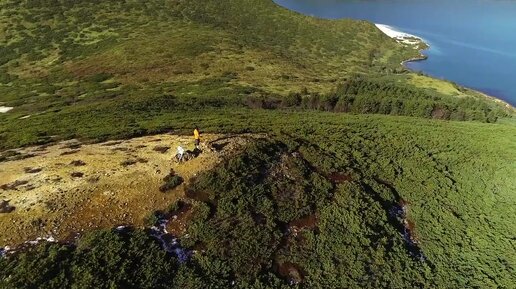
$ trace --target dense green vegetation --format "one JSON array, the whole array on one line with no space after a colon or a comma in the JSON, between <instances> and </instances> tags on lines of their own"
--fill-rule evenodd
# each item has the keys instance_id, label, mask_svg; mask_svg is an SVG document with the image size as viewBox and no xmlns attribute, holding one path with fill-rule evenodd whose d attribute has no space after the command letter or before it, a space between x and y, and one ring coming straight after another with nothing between
<instances>
[{"instance_id":1,"label":"dense green vegetation","mask_svg":"<svg viewBox=\"0 0 516 289\"><path fill-rule=\"evenodd\" d=\"M513 112L469 89L408 72L398 63L419 53L394 42L368 22L347 20L332 21L303 16L278 7L268 0L202 0L159 0L143 1L121 0L9 0L0 2L0 105L15 107L12 111L0 115L0 150L73 138L95 141L163 132L190 133L195 124L205 133L267 132L271 138L257 140L240 155L199 176L186 186L185 200L192 212L186 235L179 236L181 246L195 252L187 262L159 248L160 244L145 231L99 231L86 234L74 245L43 245L0 260L0 288L450 288L512 288L516 282L516 260L514 256L516 213L516 124L509 117ZM171 173L163 182L163 192L181 185L184 179ZM163 212L149 213L148 226L155 225ZM408 210L403 214L392 214L402 206ZM169 214L181 206L171 203ZM476 122L459 122L442 120L472 120Z\"/></svg>"},{"instance_id":2,"label":"dense green vegetation","mask_svg":"<svg viewBox=\"0 0 516 289\"><path fill-rule=\"evenodd\" d=\"M17 262L7 262L0 260L2 280L0 282L0 288L140 288L171 288L173 281L170 277L177 269L177 262L163 251L156 242L145 233L140 231L120 233L105 231L97 231L81 238L77 246L46 244L32 250L17 257Z\"/></svg>"},{"instance_id":3,"label":"dense green vegetation","mask_svg":"<svg viewBox=\"0 0 516 289\"><path fill-rule=\"evenodd\" d=\"M187 234L180 238L181 246L198 251L184 264L169 260L166 254L157 256L153 262L170 266L165 284L171 288L227 288L235 281L235 288L283 288L294 282L300 288L511 288L516 276L516 260L510 253L514 248L515 180L511 177L516 171L515 123L505 121L499 124L431 121L423 119L386 116L357 116L318 112L285 113L258 110L262 115L231 114L201 121L207 129L240 129L233 124L241 122L241 129L255 131L266 129L276 132L270 140L258 140L238 156L201 175L187 186L185 202L192 204L193 215L188 222ZM30 254L5 260L2 280L7 288L29 288L30 275L18 274L5 278L15 272L38 271L39 266L49 266L47 278L35 279L51 288L61 288L57 282L83 282L104 288L110 285L126 288L122 281L134 270L141 270L138 264L128 264L131 269L115 271L114 275L102 276L106 282L102 285L80 278L76 279L61 269L59 262L50 262L44 253ZM411 231L418 248L411 247L402 235L404 224L392 216L391 210L402 200L407 203ZM118 264L121 255L115 254L100 257L86 264L76 262L78 250L63 259L72 271L97 264ZM147 289L155 285L149 278L135 285ZM153 249L142 246L139 255ZM424 259L413 252L419 248ZM119 238L117 232L108 238ZM123 248L129 244L123 243L118 245Z\"/></svg>"},{"instance_id":4,"label":"dense green vegetation","mask_svg":"<svg viewBox=\"0 0 516 289\"><path fill-rule=\"evenodd\" d=\"M172 172L163 179L164 183L160 188L160 191L165 192L166 192L175 188L184 182L184 179L181 177L175 174L175 172Z\"/></svg>"},{"instance_id":5,"label":"dense green vegetation","mask_svg":"<svg viewBox=\"0 0 516 289\"><path fill-rule=\"evenodd\" d=\"M0 124L0 149L7 149L27 145L41 144L57 140L75 138L98 141L116 138L124 138L172 130L190 129L195 123L202 124L218 123L217 126L228 124L227 130L214 129L209 131L215 132L228 131L239 132L240 123L227 123L233 121L220 116L231 114L244 115L254 118L264 114L263 109L277 109L279 113L286 113L290 111L317 110L339 112L349 112L355 114L371 113L415 116L450 120L476 120L484 122L493 122L507 114L478 99L457 98L453 99L429 95L424 91L412 90L403 85L397 84L378 85L379 82L350 79L342 84L336 91L329 94L321 94L304 90L284 96L276 95L260 95L260 90L232 86L225 81L205 81L198 83L194 95L181 84L169 86L178 94L160 94L154 90L138 91L123 98L115 98L105 101L69 107L24 119L17 119L22 115L14 113L0 117L7 120ZM259 93L242 96L238 93L258 92Z\"/></svg>"},{"instance_id":6,"label":"dense green vegetation","mask_svg":"<svg viewBox=\"0 0 516 289\"><path fill-rule=\"evenodd\" d=\"M300 108L339 112L349 112L359 114L384 114L413 116L449 120L473 120L485 122L496 122L498 118L509 116L507 112L481 99L469 97L463 98L451 98L434 91L430 92L424 89L411 87L404 84L395 83L369 78L355 77L343 80L334 93L323 95L316 93L311 93L306 90L298 93L292 93L285 97L250 97L246 99L246 103L249 107L270 109L275 108Z\"/></svg>"},{"instance_id":7,"label":"dense green vegetation","mask_svg":"<svg viewBox=\"0 0 516 289\"><path fill-rule=\"evenodd\" d=\"M329 21L300 15L279 7L268 0L203 1L203 6L192 0L106 1L9 0L0 3L0 105L15 107L8 114L0 114L0 150L73 137L90 138L122 136L104 125L116 123L125 136L149 132L144 122L156 122L171 115L183 123L195 111L204 114L221 107L241 110L246 107L313 109L344 112L404 115L460 120L494 121L508 113L503 107L482 97L477 93L457 87L442 89L447 83L437 80L424 82L398 64L402 60L419 55L417 51L397 43L383 34L370 23L350 20Z\"/></svg>"},{"instance_id":8,"label":"dense green vegetation","mask_svg":"<svg viewBox=\"0 0 516 289\"><path fill-rule=\"evenodd\" d=\"M156 0L143 2L131 1L13 1L2 2L3 30L1 34L3 88L1 100L18 107L33 102L48 106L96 101L115 96L124 96L127 89L163 88L163 84L172 84L180 81L194 83L200 80L218 78L228 75L234 75L232 83L259 88L272 92L285 92L302 86L328 92L337 80L349 72L367 72L374 66L397 68L400 60L416 53L398 45L368 23L348 20L338 21L327 21L308 18L282 9L268 0L236 1L206 1L201 6L195 1L174 1ZM35 107L38 112L44 111L45 107Z\"/></svg>"}]
</instances>

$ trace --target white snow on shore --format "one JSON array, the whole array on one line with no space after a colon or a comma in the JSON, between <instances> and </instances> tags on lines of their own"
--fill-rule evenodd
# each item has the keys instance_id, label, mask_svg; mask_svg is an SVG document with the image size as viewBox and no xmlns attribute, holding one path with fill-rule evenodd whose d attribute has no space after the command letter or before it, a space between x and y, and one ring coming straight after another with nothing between
<instances>
[{"instance_id":1,"label":"white snow on shore","mask_svg":"<svg viewBox=\"0 0 516 289\"><path fill-rule=\"evenodd\" d=\"M379 29L385 34L390 37L393 38L402 43L412 45L416 45L421 42L426 42L420 37L407 33L399 31L395 28L391 26L383 24L375 24L375 26Z\"/></svg>"},{"instance_id":2,"label":"white snow on shore","mask_svg":"<svg viewBox=\"0 0 516 289\"><path fill-rule=\"evenodd\" d=\"M6 113L14 108L12 107L0 106L0 113Z\"/></svg>"}]
</instances>

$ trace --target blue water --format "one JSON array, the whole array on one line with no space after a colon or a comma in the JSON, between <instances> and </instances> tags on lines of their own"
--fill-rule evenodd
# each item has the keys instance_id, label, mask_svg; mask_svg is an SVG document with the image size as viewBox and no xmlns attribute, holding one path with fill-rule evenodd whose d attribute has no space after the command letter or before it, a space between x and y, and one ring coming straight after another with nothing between
<instances>
[{"instance_id":1,"label":"blue water","mask_svg":"<svg viewBox=\"0 0 516 289\"><path fill-rule=\"evenodd\" d=\"M422 71L435 77L454 81L462 85L482 91L516 105L516 1L502 0L360 0L274 0L278 4L295 11L314 16L333 19L340 18L364 19L377 23L390 25L401 31L420 36L430 44L431 48L423 53L430 57L425 61L413 62L406 64L410 69Z\"/></svg>"}]
</instances>

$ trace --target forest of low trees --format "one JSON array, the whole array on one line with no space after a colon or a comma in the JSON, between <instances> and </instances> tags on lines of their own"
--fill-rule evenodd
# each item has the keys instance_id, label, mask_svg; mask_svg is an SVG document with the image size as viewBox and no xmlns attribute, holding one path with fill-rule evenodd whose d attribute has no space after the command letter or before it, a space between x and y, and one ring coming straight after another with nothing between
<instances>
[{"instance_id":1,"label":"forest of low trees","mask_svg":"<svg viewBox=\"0 0 516 289\"><path fill-rule=\"evenodd\" d=\"M502 108L475 97L458 97L454 98L404 84L355 77L347 80L338 86L334 93L328 94L311 93L306 90L296 93L292 93L285 98L265 97L248 97L247 102L248 107L269 109L280 108L295 108L314 109L323 111L342 112L361 114L385 114L410 116L448 120L467 121L496 122L498 118L508 116Z\"/></svg>"}]
</instances>

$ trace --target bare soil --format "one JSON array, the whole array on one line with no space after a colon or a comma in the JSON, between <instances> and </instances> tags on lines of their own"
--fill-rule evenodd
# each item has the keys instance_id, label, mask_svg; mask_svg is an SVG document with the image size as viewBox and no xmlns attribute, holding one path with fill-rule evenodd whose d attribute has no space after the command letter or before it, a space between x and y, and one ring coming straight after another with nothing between
<instances>
[{"instance_id":1,"label":"bare soil","mask_svg":"<svg viewBox=\"0 0 516 289\"><path fill-rule=\"evenodd\" d=\"M293 285L298 284L302 282L304 277L303 271L300 266L291 262L284 262L280 263L276 263L276 270L280 276L288 280L289 284Z\"/></svg>"},{"instance_id":2,"label":"bare soil","mask_svg":"<svg viewBox=\"0 0 516 289\"><path fill-rule=\"evenodd\" d=\"M168 232L175 236L180 237L184 235L187 229L187 224L192 218L193 212L192 207L189 203L183 205L181 209L171 215L168 222L166 227Z\"/></svg>"}]
</instances>

